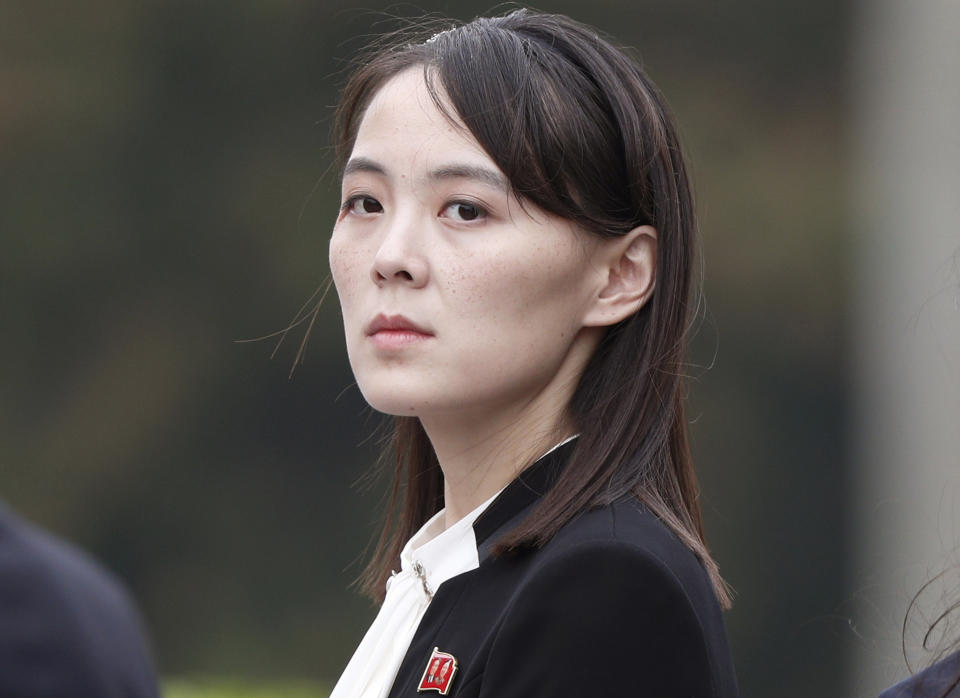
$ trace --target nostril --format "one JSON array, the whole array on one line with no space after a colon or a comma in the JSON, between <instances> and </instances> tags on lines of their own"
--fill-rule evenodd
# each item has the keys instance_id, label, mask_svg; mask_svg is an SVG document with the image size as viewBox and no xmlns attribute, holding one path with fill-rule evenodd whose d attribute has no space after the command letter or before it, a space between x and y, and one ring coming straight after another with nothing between
<instances>
[{"instance_id":1,"label":"nostril","mask_svg":"<svg viewBox=\"0 0 960 698\"><path fill-rule=\"evenodd\" d=\"M382 286L393 283L404 285L419 286L425 279L415 265L411 266L402 263L380 262L375 262L370 271L370 277L377 286Z\"/></svg>"}]
</instances>

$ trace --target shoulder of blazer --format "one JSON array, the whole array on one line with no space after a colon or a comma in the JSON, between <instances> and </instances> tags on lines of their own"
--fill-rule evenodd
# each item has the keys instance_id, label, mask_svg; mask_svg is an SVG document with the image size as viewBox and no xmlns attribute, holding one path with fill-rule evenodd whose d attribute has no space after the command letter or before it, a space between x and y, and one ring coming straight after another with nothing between
<instances>
[{"instance_id":1,"label":"shoulder of blazer","mask_svg":"<svg viewBox=\"0 0 960 698\"><path fill-rule=\"evenodd\" d=\"M565 526L542 551L542 557L545 561L572 548L592 547L622 556L646 560L649 564L660 567L688 594L697 607L703 605L716 606L716 598L709 578L699 559L672 531L634 497L624 497L612 504L585 512Z\"/></svg>"},{"instance_id":2,"label":"shoulder of blazer","mask_svg":"<svg viewBox=\"0 0 960 698\"><path fill-rule=\"evenodd\" d=\"M664 581L671 580L680 588L698 613L710 618L719 617L719 608L711 582L699 559L666 526L634 497L624 497L612 504L583 512L568 523L541 549L530 551L521 557L529 557L520 580L536 575L556 564L582 557L593 557L599 555L613 560L641 562L661 570L666 575ZM497 541L513 524L512 519L500 530L489 536L480 555L481 560L488 558ZM528 510L521 511L517 518L526 514Z\"/></svg>"},{"instance_id":3,"label":"shoulder of blazer","mask_svg":"<svg viewBox=\"0 0 960 698\"><path fill-rule=\"evenodd\" d=\"M528 553L487 660L481 695L514 696L615 695L642 685L645 691L661 698L672 696L733 696L737 694L721 613L706 574L696 557L659 521L634 499L628 499L584 513L569 523L544 548Z\"/></svg>"}]
</instances>

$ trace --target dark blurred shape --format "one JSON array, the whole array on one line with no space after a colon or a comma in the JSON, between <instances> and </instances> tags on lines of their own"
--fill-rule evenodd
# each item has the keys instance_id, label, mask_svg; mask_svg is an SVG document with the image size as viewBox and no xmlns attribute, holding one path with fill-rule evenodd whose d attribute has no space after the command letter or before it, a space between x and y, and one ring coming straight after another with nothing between
<instances>
[{"instance_id":1,"label":"dark blurred shape","mask_svg":"<svg viewBox=\"0 0 960 698\"><path fill-rule=\"evenodd\" d=\"M881 694L880 698L960 698L960 651L954 653L915 675L897 684Z\"/></svg>"},{"instance_id":2,"label":"dark blurred shape","mask_svg":"<svg viewBox=\"0 0 960 698\"><path fill-rule=\"evenodd\" d=\"M16 698L153 698L159 694L153 668L136 609L120 584L81 552L21 520L0 502L0 696Z\"/></svg>"}]
</instances>

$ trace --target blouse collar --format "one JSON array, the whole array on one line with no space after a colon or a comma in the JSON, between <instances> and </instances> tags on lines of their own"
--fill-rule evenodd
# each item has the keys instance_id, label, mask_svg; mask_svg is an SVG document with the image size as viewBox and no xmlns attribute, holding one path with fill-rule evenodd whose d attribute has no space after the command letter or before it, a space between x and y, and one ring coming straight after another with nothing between
<instances>
[{"instance_id":1,"label":"blouse collar","mask_svg":"<svg viewBox=\"0 0 960 698\"><path fill-rule=\"evenodd\" d=\"M444 531L444 509L431 517L405 545L400 556L401 570L412 572L421 578L429 596L445 581L478 566L481 555L479 549L492 533L533 504L550 488L568 458L575 435L555 445L505 487Z\"/></svg>"},{"instance_id":2,"label":"blouse collar","mask_svg":"<svg viewBox=\"0 0 960 698\"><path fill-rule=\"evenodd\" d=\"M476 519L473 526L476 543L481 550L479 555L481 559L485 557L494 542L490 537L508 523L525 512L549 490L559 477L575 446L574 440L580 435L576 434L559 443L541 457L514 479Z\"/></svg>"},{"instance_id":3,"label":"blouse collar","mask_svg":"<svg viewBox=\"0 0 960 698\"><path fill-rule=\"evenodd\" d=\"M478 566L477 548L472 525L485 509L500 493L498 492L444 531L444 510L440 511L428 520L406 544L400 555L402 571L410 571L421 578L428 596L432 595L441 584L448 579Z\"/></svg>"}]
</instances>

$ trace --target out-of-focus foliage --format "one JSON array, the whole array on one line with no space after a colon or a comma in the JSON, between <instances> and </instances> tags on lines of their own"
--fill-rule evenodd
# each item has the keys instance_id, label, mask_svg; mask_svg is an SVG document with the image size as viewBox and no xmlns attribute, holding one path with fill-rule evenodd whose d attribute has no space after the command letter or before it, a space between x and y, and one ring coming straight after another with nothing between
<instances>
[{"instance_id":1,"label":"out-of-focus foliage","mask_svg":"<svg viewBox=\"0 0 960 698\"><path fill-rule=\"evenodd\" d=\"M272 682L268 683L252 681L245 679L228 680L206 679L189 680L185 679L165 681L163 693L165 698L326 698L331 688L324 685L304 681L296 682Z\"/></svg>"},{"instance_id":2,"label":"out-of-focus foliage","mask_svg":"<svg viewBox=\"0 0 960 698\"><path fill-rule=\"evenodd\" d=\"M326 240L339 195L327 141L330 117L348 60L367 37L389 27L382 12L302 0L28 2L0 3L0 319L0 495L19 511L93 551L131 586L143 610L163 672L335 679L361 636L374 609L347 589L377 518L380 489L350 489L375 459L377 418L364 407L346 365L335 298L321 307L302 368L287 380L302 327L294 331L271 362L272 341L235 343L280 329L327 275ZM846 226L841 118L848 25L846 4L816 0L803 3L602 0L586 5L561 1L539 5L590 22L636 48L674 107L685 136L699 193L706 292L702 327L691 358L693 431L710 542L738 597L728 620L744 696L834 695L842 682L846 391L844 352ZM421 8L467 18L490 8L475 2L427 2ZM389 14L414 17L416 8L391 6Z\"/></svg>"}]
</instances>

